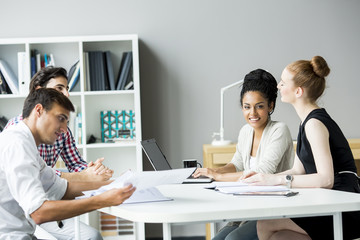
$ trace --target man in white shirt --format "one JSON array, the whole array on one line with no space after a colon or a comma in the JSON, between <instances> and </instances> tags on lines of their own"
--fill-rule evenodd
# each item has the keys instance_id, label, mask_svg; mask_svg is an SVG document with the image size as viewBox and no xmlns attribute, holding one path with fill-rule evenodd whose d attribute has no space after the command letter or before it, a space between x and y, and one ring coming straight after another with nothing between
<instances>
[{"instance_id":1,"label":"man in white shirt","mask_svg":"<svg viewBox=\"0 0 360 240\"><path fill-rule=\"evenodd\" d=\"M94 189L111 182L108 181L88 183L76 182L69 182L57 176L52 168L48 167L38 153L37 146L43 143L52 145L60 134L66 132L70 111L74 111L74 107L68 98L54 89L42 88L29 94L25 101L23 111L23 122L9 128L0 134L0 239L37 239L33 236L35 229L35 225L50 221L54 221L69 218L104 207L118 205L131 196L135 189L131 185L120 189L114 189L97 196L86 199L76 200L70 200L82 195L82 191Z\"/></svg>"}]
</instances>

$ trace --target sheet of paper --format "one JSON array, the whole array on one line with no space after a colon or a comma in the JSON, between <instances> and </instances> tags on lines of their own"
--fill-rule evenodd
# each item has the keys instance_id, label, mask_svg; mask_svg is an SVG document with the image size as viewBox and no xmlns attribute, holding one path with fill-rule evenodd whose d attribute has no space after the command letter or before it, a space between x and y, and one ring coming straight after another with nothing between
<instances>
[{"instance_id":1,"label":"sheet of paper","mask_svg":"<svg viewBox=\"0 0 360 240\"><path fill-rule=\"evenodd\" d=\"M151 171L135 172L133 176L129 181L139 190L144 189L155 186L167 184L180 184L194 172L196 168L186 168L182 169L178 169L158 171Z\"/></svg>"},{"instance_id":2,"label":"sheet of paper","mask_svg":"<svg viewBox=\"0 0 360 240\"><path fill-rule=\"evenodd\" d=\"M210 184L206 185L204 188L214 189L222 187L233 187L244 186L248 186L248 184L242 182L236 181L238 182L221 182L215 181Z\"/></svg>"},{"instance_id":3,"label":"sheet of paper","mask_svg":"<svg viewBox=\"0 0 360 240\"><path fill-rule=\"evenodd\" d=\"M167 201L173 200L173 199L166 197L156 188L155 187L151 187L146 189L140 190L135 191L133 195L122 204L142 203L147 202Z\"/></svg>"},{"instance_id":4,"label":"sheet of paper","mask_svg":"<svg viewBox=\"0 0 360 240\"><path fill-rule=\"evenodd\" d=\"M230 194L240 193L249 192L272 192L289 191L289 189L285 186L280 185L278 186L260 186L246 185L248 186L243 186L227 187L223 187L215 188L220 192Z\"/></svg>"}]
</instances>

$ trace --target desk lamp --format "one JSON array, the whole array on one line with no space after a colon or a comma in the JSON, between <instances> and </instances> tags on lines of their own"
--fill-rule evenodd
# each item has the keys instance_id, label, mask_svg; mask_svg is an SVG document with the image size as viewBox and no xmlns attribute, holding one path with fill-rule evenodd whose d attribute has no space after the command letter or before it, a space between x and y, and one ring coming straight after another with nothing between
<instances>
[{"instance_id":1,"label":"desk lamp","mask_svg":"<svg viewBox=\"0 0 360 240\"><path fill-rule=\"evenodd\" d=\"M222 146L231 144L231 141L229 140L224 140L224 92L231 88L235 87L236 86L240 86L243 84L244 80L243 79L239 81L229 85L222 88L221 89L221 95L220 114L220 132L218 133L213 133L213 138L212 145L218 146ZM219 140L215 139L215 136L220 136L220 138Z\"/></svg>"}]
</instances>

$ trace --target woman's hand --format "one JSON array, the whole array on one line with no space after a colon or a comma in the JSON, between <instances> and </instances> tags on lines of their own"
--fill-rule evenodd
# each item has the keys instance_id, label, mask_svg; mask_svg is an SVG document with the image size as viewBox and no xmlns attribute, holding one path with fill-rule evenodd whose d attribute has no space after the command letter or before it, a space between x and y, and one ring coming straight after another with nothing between
<instances>
[{"instance_id":1,"label":"woman's hand","mask_svg":"<svg viewBox=\"0 0 360 240\"><path fill-rule=\"evenodd\" d=\"M237 180L240 181L241 181L258 173L254 171L249 170L251 171L243 171L243 172L242 176Z\"/></svg>"},{"instance_id":2,"label":"woman's hand","mask_svg":"<svg viewBox=\"0 0 360 240\"><path fill-rule=\"evenodd\" d=\"M242 180L245 184L246 183L253 185L279 185L283 184L281 180L285 177L282 175L267 174L261 173L257 173L257 174L250 176Z\"/></svg>"},{"instance_id":3,"label":"woman's hand","mask_svg":"<svg viewBox=\"0 0 360 240\"><path fill-rule=\"evenodd\" d=\"M198 168L193 175L194 178L197 178L201 176L206 176L212 178L216 180L216 178L219 174L217 173L215 169L209 168Z\"/></svg>"}]
</instances>

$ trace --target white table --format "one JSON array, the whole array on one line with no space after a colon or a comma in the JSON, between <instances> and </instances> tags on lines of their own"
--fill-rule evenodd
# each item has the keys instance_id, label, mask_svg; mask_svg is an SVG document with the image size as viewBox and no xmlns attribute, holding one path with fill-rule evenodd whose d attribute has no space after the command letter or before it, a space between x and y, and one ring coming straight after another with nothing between
<instances>
[{"instance_id":1,"label":"white table","mask_svg":"<svg viewBox=\"0 0 360 240\"><path fill-rule=\"evenodd\" d=\"M185 184L181 185L169 185L159 186L158 188L165 196L173 198L173 201L122 205L115 207L104 208L100 210L106 213L120 217L134 222L155 223L163 223L163 239L171 240L171 224L176 223L192 223L247 220L274 219L294 217L317 216L332 215L334 220L334 233L335 239L342 239L342 221L341 212L360 210L360 194L349 193L338 191L322 189L294 189L300 193L295 197L253 196L237 196L227 195L203 188L203 184Z\"/></svg>"}]
</instances>

